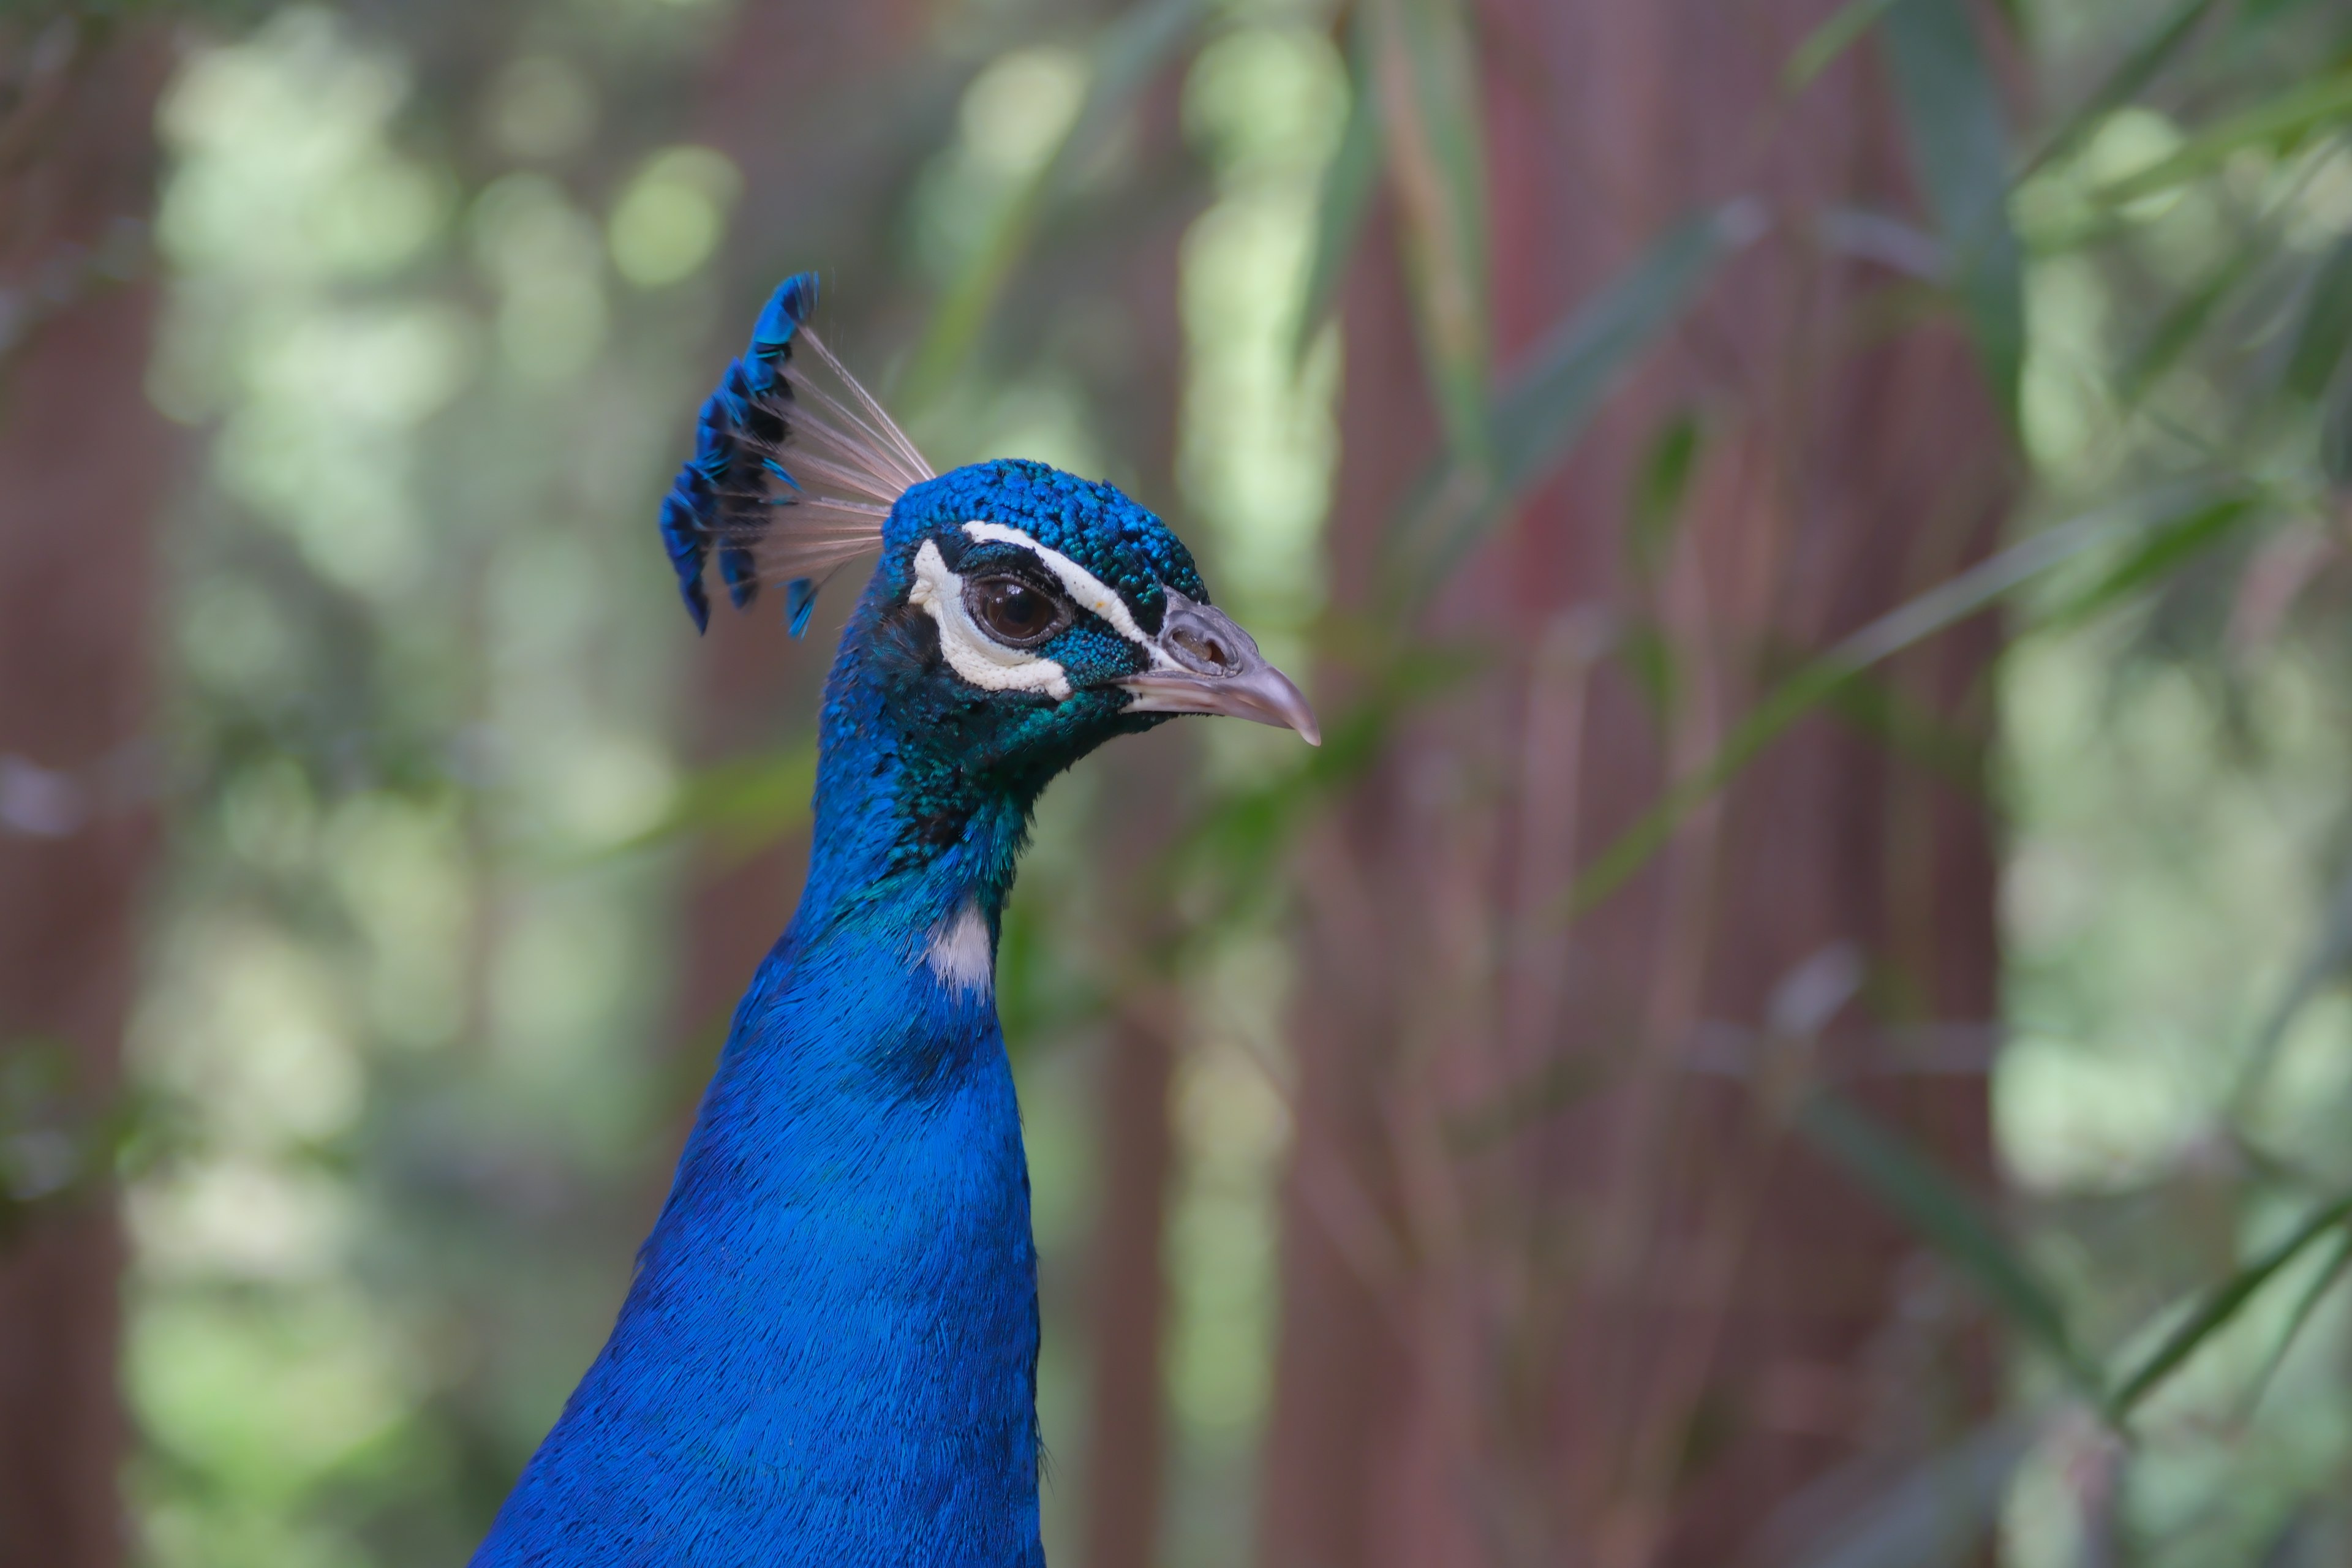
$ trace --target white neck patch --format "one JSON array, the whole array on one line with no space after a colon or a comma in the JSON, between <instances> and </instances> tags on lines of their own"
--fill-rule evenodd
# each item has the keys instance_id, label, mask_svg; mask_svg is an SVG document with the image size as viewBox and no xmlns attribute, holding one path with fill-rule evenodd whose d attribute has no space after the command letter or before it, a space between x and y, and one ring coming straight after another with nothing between
<instances>
[{"instance_id":1,"label":"white neck patch","mask_svg":"<svg viewBox=\"0 0 2352 1568\"><path fill-rule=\"evenodd\" d=\"M953 992L983 992L992 990L993 952L987 924L975 901L967 899L954 915L932 930L924 960L942 984Z\"/></svg>"},{"instance_id":2,"label":"white neck patch","mask_svg":"<svg viewBox=\"0 0 2352 1568\"><path fill-rule=\"evenodd\" d=\"M1005 646L988 637L972 619L963 604L962 579L948 568L934 542L925 540L914 561L914 579L907 601L928 611L938 624L941 654L961 679L985 689L1037 691L1059 700L1070 697L1072 688L1059 662Z\"/></svg>"}]
</instances>

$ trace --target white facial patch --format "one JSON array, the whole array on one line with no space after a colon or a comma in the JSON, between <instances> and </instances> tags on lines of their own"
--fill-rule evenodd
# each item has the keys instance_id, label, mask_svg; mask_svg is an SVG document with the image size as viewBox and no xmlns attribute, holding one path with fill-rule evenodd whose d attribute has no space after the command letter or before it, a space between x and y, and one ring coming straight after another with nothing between
<instances>
[{"instance_id":1,"label":"white facial patch","mask_svg":"<svg viewBox=\"0 0 2352 1568\"><path fill-rule=\"evenodd\" d=\"M908 603L928 610L938 625L942 656L960 677L975 687L996 691L1037 691L1059 700L1070 697L1072 689L1059 662L995 642L972 620L963 602L963 579L948 568L934 542L925 540L914 561L914 582L908 594Z\"/></svg>"},{"instance_id":2,"label":"white facial patch","mask_svg":"<svg viewBox=\"0 0 2352 1568\"><path fill-rule=\"evenodd\" d=\"M1125 602L1106 584L1070 558L1042 544L1021 530L997 523L971 520L962 525L965 535L975 540L1013 544L1028 551L1058 579L1076 605L1099 616L1119 635L1150 653L1156 667L1171 667L1174 662L1140 629Z\"/></svg>"},{"instance_id":3,"label":"white facial patch","mask_svg":"<svg viewBox=\"0 0 2352 1568\"><path fill-rule=\"evenodd\" d=\"M950 990L971 992L989 990L992 985L992 951L986 921L974 901L967 900L954 915L933 930L924 960L941 983Z\"/></svg>"}]
</instances>

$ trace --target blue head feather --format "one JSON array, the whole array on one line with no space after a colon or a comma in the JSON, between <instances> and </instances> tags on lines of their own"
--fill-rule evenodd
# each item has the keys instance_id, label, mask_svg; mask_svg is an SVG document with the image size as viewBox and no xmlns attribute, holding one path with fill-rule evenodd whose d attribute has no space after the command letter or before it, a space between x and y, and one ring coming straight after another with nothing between
<instances>
[{"instance_id":1,"label":"blue head feather","mask_svg":"<svg viewBox=\"0 0 2352 1568\"><path fill-rule=\"evenodd\" d=\"M707 629L709 605L702 579L706 560L716 547L722 580L738 609L750 605L759 586L749 541L765 529L771 476L790 484L790 477L772 456L789 435L786 416L790 392L782 373L796 333L815 309L819 281L814 272L790 277L774 291L760 316L746 351L730 364L700 411L695 454L680 468L660 510L661 533L687 606L698 630Z\"/></svg>"},{"instance_id":2,"label":"blue head feather","mask_svg":"<svg viewBox=\"0 0 2352 1568\"><path fill-rule=\"evenodd\" d=\"M730 364L699 414L694 455L681 467L660 510L661 533L683 597L698 630L707 629L709 605L703 574L713 554L730 599L740 609L751 605L764 580L785 584L787 617L795 637L805 630L816 588L840 563L877 545L883 522L898 496L932 473L887 414L838 364L808 324L819 296L816 274L802 273L786 279L767 300L744 352ZM805 347L831 374L845 395L838 398L809 375L801 353Z\"/></svg>"}]
</instances>

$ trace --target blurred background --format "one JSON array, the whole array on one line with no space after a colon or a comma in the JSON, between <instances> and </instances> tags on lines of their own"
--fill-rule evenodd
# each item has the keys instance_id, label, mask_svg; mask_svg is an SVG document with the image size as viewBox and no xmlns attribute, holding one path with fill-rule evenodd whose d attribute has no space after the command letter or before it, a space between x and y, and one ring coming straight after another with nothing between
<instances>
[{"instance_id":1,"label":"blurred background","mask_svg":"<svg viewBox=\"0 0 2352 1568\"><path fill-rule=\"evenodd\" d=\"M2352 17L2317 0L321 0L0 4L0 1563L10 1568L415 1568L462 1562L610 1324L740 985L790 914L805 854L814 700L846 594L796 644L765 611L691 635L652 529L698 402L782 274L822 270L824 331L940 466L1030 455L1120 483L1192 541L1219 600L1312 688L1329 741L1192 722L1111 748L1048 793L999 958L1043 1250L1047 1548L1065 1568L1698 1568L2352 1563Z\"/></svg>"}]
</instances>

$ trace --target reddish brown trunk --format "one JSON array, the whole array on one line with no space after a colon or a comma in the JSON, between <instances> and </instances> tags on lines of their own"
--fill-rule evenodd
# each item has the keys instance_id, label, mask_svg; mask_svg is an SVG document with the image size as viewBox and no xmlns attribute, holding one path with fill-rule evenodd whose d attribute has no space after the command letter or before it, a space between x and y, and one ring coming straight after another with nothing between
<instances>
[{"instance_id":1,"label":"reddish brown trunk","mask_svg":"<svg viewBox=\"0 0 2352 1568\"><path fill-rule=\"evenodd\" d=\"M142 394L154 300L152 288L110 279L103 258L126 226L135 233L151 205L153 103L166 59L158 38L140 36L70 51L42 73L0 31L0 63L22 71L0 111L0 297L17 306L29 335L0 367L0 1060L54 1049L69 1064L71 1101L85 1123L114 1100L135 967L138 896L154 840L141 773L152 693L152 517L168 468L169 439ZM115 1381L123 1242L100 1150L90 1184L25 1216L22 1231L0 1240L0 1564L7 1568L110 1568L124 1544L114 1480L127 1436Z\"/></svg>"},{"instance_id":2,"label":"reddish brown trunk","mask_svg":"<svg viewBox=\"0 0 2352 1568\"><path fill-rule=\"evenodd\" d=\"M1129 1017L1114 1028L1105 1068L1100 1213L1092 1246L1089 1320L1093 1352L1087 1452L1083 1563L1087 1568L1149 1568L1157 1560L1166 1442L1162 1370L1166 1300L1163 1250L1174 1149L1168 1106L1174 1058L1164 1020Z\"/></svg>"},{"instance_id":3,"label":"reddish brown trunk","mask_svg":"<svg viewBox=\"0 0 2352 1568\"><path fill-rule=\"evenodd\" d=\"M1683 212L1745 195L1763 198L1775 225L1589 437L1579 455L1448 591L1437 629L1506 650L1503 671L1425 712L1309 849L1299 1138L1286 1198L1285 1315L1261 1535L1267 1568L1591 1563L1609 1568L1732 1562L1794 1490L1844 1461L1916 1452L1964 1423L1988 1393L1979 1339L1921 1322L1916 1246L1791 1142L1759 1082L1774 1050L1871 1078L1870 1099L1979 1182L1990 1178L1982 1071L1906 1075L1892 1027L1930 1021L1981 1026L1994 1011L1993 860L1981 802L1825 718L1802 723L1683 829L1631 886L1568 931L1549 917L1569 881L1675 777L1699 764L1796 651L1820 648L1983 553L1995 535L2011 457L1966 344L1948 322L1868 342L1857 310L1889 278L1814 248L1821 212L1906 205L1898 132L1864 50L1776 121L1780 62L1834 7L1825 0L1620 4L1482 3L1502 340L1524 346ZM1341 601L1360 604L1381 527L1429 437L1402 284L1381 235L1350 288L1343 479L1332 546ZM1679 409L1703 421L1705 451L1678 533L1646 576L1626 550L1629 500L1643 452ZM1988 726L1982 679L1996 631L1979 622L1908 659L1888 683L1977 753ZM1819 1043L1769 1040L1774 1009L1856 959L1864 992ZM1668 650L1672 699L1662 706L1637 679L1647 647Z\"/></svg>"}]
</instances>

